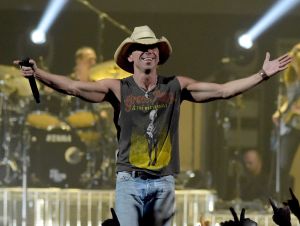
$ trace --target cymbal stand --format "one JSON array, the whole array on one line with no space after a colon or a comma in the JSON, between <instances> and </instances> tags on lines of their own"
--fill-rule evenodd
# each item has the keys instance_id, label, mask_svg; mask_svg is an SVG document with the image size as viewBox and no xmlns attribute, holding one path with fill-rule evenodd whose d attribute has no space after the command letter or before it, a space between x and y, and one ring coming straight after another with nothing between
<instances>
[{"instance_id":1,"label":"cymbal stand","mask_svg":"<svg viewBox=\"0 0 300 226\"><path fill-rule=\"evenodd\" d=\"M105 25L105 20L106 20L112 24L114 26L118 28L125 33L130 35L132 32L132 31L122 24L110 16L106 13L100 10L93 5L87 0L77 0L77 1L85 6L92 11L98 15L100 23L100 29L99 33L100 33L99 43L99 47L98 56L100 60L100 62L103 62L103 51L104 37L103 37Z\"/></svg>"},{"instance_id":2,"label":"cymbal stand","mask_svg":"<svg viewBox=\"0 0 300 226\"><path fill-rule=\"evenodd\" d=\"M1 121L2 119L1 125L2 139L1 137L2 142L1 142L4 154L3 158L0 163L0 165L6 166L5 167L5 176L3 180L4 183L7 184L11 183L12 179L11 170L16 171L17 171L17 167L15 163L11 158L10 146L11 142L11 134L10 136L11 131L11 127L9 121L9 114L7 109L7 103L8 99L6 95L2 93L0 93L0 104L1 108L0 115Z\"/></svg>"},{"instance_id":3,"label":"cymbal stand","mask_svg":"<svg viewBox=\"0 0 300 226\"><path fill-rule=\"evenodd\" d=\"M8 120L6 106L7 99L5 95L2 92L0 95L0 103L1 109L0 113L1 123L1 131L2 135L1 140L1 149L3 149L3 154L4 152L3 158L0 163L0 165L4 165L5 167L5 174L4 183L6 182L7 178L8 169L7 164L9 160L9 150L8 146L9 140L9 134L7 134L8 123L7 122Z\"/></svg>"},{"instance_id":4,"label":"cymbal stand","mask_svg":"<svg viewBox=\"0 0 300 226\"><path fill-rule=\"evenodd\" d=\"M240 183L241 183L240 180L242 175L241 170L242 172L242 164L239 157L240 156L241 142L241 119L242 121L241 115L241 111L243 107L242 99L243 97L244 96L240 95L236 97L236 104L235 102L236 109L236 120L237 126L236 130L237 142L237 148L235 152L236 157L237 155L236 162L236 200L239 201L240 201L241 190Z\"/></svg>"},{"instance_id":5,"label":"cymbal stand","mask_svg":"<svg viewBox=\"0 0 300 226\"><path fill-rule=\"evenodd\" d=\"M282 84L283 86L283 79L281 75L279 78L279 86L277 98L277 110L279 114L279 120L278 118L279 125L277 126L276 133L276 139L277 141L276 148L277 146L276 151L275 178L275 191L278 197L277 197L280 201L281 195L281 185L280 180L281 182L280 164L281 144L281 133L280 135L281 128L283 125L282 118L282 114L280 109L282 102L283 93L283 89Z\"/></svg>"},{"instance_id":6,"label":"cymbal stand","mask_svg":"<svg viewBox=\"0 0 300 226\"><path fill-rule=\"evenodd\" d=\"M236 111L236 135L237 145L236 149L233 154L233 158L230 162L231 164L230 168L231 166L232 175L234 175L235 187L235 196L233 202L235 203L235 207L238 209L240 208L241 200L241 178L243 174L243 165L240 159L241 143L241 124L242 120L241 111L244 107L242 98L244 96L240 95L236 97L235 98L235 102L233 105Z\"/></svg>"},{"instance_id":7,"label":"cymbal stand","mask_svg":"<svg viewBox=\"0 0 300 226\"><path fill-rule=\"evenodd\" d=\"M30 135L28 130L25 126L22 131L22 145L23 149L22 156L22 226L27 226L27 197L28 179L27 181L28 175L28 170L29 162L28 151L30 146L29 144L30 139Z\"/></svg>"}]
</instances>

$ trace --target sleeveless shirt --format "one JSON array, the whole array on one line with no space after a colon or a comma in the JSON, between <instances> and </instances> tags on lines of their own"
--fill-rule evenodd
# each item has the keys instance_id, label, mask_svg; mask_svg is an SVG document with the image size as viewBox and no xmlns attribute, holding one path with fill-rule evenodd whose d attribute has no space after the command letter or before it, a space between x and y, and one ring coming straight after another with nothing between
<instances>
[{"instance_id":1,"label":"sleeveless shirt","mask_svg":"<svg viewBox=\"0 0 300 226\"><path fill-rule=\"evenodd\" d=\"M179 82L176 77L166 77L158 76L157 86L151 91L147 93L136 84L132 76L121 80L121 103L117 115L115 112L118 134L119 148L117 158L116 171L131 171L135 170L144 171L158 176L173 175L178 174L180 169L179 158L179 147L178 130L180 109L181 97L181 88Z\"/></svg>"}]
</instances>

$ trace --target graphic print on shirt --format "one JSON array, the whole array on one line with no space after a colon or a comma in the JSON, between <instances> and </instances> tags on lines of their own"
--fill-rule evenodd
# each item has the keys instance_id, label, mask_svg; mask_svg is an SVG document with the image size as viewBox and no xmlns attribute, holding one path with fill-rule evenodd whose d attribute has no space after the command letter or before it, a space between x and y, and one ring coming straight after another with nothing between
<instances>
[{"instance_id":1,"label":"graphic print on shirt","mask_svg":"<svg viewBox=\"0 0 300 226\"><path fill-rule=\"evenodd\" d=\"M156 163L157 159L158 146L157 148L157 130L155 124L154 126L154 122L157 116L157 110L151 110L149 114L149 119L150 121L147 127L145 135L148 143L148 149L149 161L148 166L152 165L153 167ZM154 159L152 159L152 152L154 152Z\"/></svg>"},{"instance_id":2,"label":"graphic print on shirt","mask_svg":"<svg viewBox=\"0 0 300 226\"><path fill-rule=\"evenodd\" d=\"M144 96L128 96L125 101L126 105L126 110L131 116L134 122L131 132L131 141L129 157L129 162L136 167L148 169L161 169L169 164L171 157L171 140L168 129L169 127L166 115L171 114L172 111L168 111L170 105L174 103L175 99L173 95L167 92L155 91L151 99Z\"/></svg>"}]
</instances>

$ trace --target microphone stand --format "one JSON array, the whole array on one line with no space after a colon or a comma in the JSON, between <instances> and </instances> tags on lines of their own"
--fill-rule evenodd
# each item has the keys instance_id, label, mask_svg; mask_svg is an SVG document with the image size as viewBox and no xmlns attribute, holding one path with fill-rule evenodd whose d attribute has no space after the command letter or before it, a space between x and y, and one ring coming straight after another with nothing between
<instances>
[{"instance_id":1,"label":"microphone stand","mask_svg":"<svg viewBox=\"0 0 300 226\"><path fill-rule=\"evenodd\" d=\"M277 126L276 135L277 142L276 155L276 162L275 167L276 165L275 172L275 191L278 196L279 201L281 197L281 183L280 162L281 144L281 137L280 132L282 125L282 114L280 108L282 103L282 99L283 93L282 86L283 80L281 75L279 78L279 86L277 98L277 110L279 114L279 121L278 119L279 125Z\"/></svg>"},{"instance_id":2,"label":"microphone stand","mask_svg":"<svg viewBox=\"0 0 300 226\"><path fill-rule=\"evenodd\" d=\"M101 63L103 60L103 46L104 40L103 33L105 26L105 20L106 20L116 27L123 31L124 32L130 35L132 32L131 30L124 25L120 23L116 20L114 19L106 13L100 10L93 5L87 0L77 0L77 1L85 6L92 11L98 15L100 23L100 35L99 48L98 55Z\"/></svg>"},{"instance_id":3,"label":"microphone stand","mask_svg":"<svg viewBox=\"0 0 300 226\"><path fill-rule=\"evenodd\" d=\"M29 136L29 132L27 128L23 128L22 144L23 148L22 159L22 226L27 226L27 200L28 180L28 172L29 158L27 154L29 147L29 141L30 137ZM24 117L23 120L25 119Z\"/></svg>"}]
</instances>

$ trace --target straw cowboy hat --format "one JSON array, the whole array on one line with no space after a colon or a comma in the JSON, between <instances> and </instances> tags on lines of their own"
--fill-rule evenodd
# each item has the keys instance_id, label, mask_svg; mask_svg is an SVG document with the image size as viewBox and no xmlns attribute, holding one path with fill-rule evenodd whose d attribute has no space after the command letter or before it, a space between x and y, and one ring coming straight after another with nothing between
<instances>
[{"instance_id":1,"label":"straw cowboy hat","mask_svg":"<svg viewBox=\"0 0 300 226\"><path fill-rule=\"evenodd\" d=\"M160 39L157 39L153 31L147 26L141 26L139 27L135 27L133 32L132 35L124 40L117 49L114 55L114 58L117 65L124 70L128 72L133 73L133 63L132 63L128 61L128 57L131 53L131 49L130 47L135 44L150 45L157 44L159 51L159 63L157 64L162 64L166 62L170 55L172 51L172 48L169 42L165 37L161 37Z\"/></svg>"}]
</instances>

